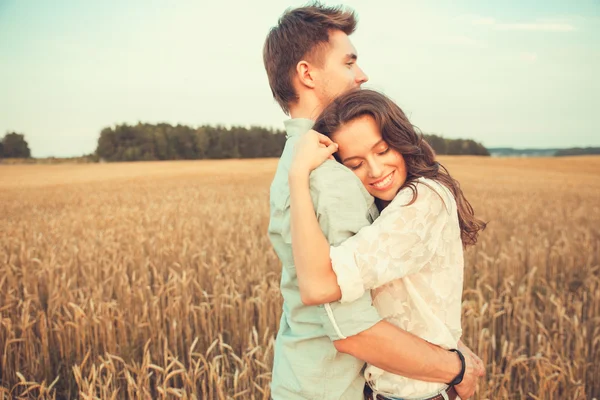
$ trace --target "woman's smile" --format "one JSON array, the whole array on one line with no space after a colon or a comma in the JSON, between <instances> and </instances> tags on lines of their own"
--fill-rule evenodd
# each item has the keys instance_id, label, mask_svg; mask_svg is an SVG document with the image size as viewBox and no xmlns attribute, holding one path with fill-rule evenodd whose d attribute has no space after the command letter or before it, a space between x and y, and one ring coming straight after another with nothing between
<instances>
[{"instance_id":1,"label":"woman's smile","mask_svg":"<svg viewBox=\"0 0 600 400\"><path fill-rule=\"evenodd\" d=\"M390 173L382 178L370 183L369 185L379 191L385 191L389 189L393 186L395 174L395 170Z\"/></svg>"}]
</instances>

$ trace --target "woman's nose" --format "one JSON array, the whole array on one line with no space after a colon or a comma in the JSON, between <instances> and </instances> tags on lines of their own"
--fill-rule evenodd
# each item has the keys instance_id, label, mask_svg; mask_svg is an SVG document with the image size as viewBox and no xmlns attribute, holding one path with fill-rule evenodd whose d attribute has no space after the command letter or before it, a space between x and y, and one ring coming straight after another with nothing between
<instances>
[{"instance_id":1,"label":"woman's nose","mask_svg":"<svg viewBox=\"0 0 600 400\"><path fill-rule=\"evenodd\" d=\"M369 173L370 177L376 179L381 177L383 172L382 164L381 166L377 161L373 161L369 162Z\"/></svg>"}]
</instances>

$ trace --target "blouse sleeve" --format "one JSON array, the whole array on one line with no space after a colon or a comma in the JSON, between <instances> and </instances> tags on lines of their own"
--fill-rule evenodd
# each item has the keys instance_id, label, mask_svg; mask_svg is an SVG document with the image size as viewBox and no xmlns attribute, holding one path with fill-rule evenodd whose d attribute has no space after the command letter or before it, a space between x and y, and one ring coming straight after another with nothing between
<instances>
[{"instance_id":1,"label":"blouse sleeve","mask_svg":"<svg viewBox=\"0 0 600 400\"><path fill-rule=\"evenodd\" d=\"M342 293L341 302L349 302L361 297L365 291L376 288L394 280L419 271L432 259L441 240L443 228L450 219L451 203L443 200L442 195L432 188L439 183L433 182L425 184L416 183L417 197L413 203L409 204L414 195L410 188L403 189L381 214L379 218L371 225L363 228L355 235L337 246L331 246L330 255L332 266Z\"/></svg>"}]
</instances>

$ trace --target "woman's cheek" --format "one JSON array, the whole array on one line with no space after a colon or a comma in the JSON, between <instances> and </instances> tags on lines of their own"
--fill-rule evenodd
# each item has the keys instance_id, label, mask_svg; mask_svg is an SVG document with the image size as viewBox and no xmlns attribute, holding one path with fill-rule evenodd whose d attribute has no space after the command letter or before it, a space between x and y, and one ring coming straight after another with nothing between
<instances>
[{"instance_id":1,"label":"woman's cheek","mask_svg":"<svg viewBox=\"0 0 600 400\"><path fill-rule=\"evenodd\" d=\"M394 156L393 154L395 160L394 162L395 164L398 168L399 169L405 170L406 166L405 165L404 157L399 153L395 151L394 152Z\"/></svg>"},{"instance_id":2,"label":"woman's cheek","mask_svg":"<svg viewBox=\"0 0 600 400\"><path fill-rule=\"evenodd\" d=\"M364 186L368 186L367 179L367 175L365 171L364 173L364 168L356 171L355 172L355 173L360 180Z\"/></svg>"}]
</instances>

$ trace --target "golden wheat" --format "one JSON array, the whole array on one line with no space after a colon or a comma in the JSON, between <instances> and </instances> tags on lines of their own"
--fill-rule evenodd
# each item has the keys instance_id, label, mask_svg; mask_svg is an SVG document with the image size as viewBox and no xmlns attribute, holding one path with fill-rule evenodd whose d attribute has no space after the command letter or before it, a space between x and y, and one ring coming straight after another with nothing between
<instances>
[{"instance_id":1,"label":"golden wheat","mask_svg":"<svg viewBox=\"0 0 600 400\"><path fill-rule=\"evenodd\" d=\"M281 311L279 288L280 265L266 236L268 221L268 187L277 163L273 160L58 165L0 165L0 209L3 215L0 236L0 398L138 399L155 398L208 399L268 399L274 340ZM459 181L478 214L490 223L476 246L467 252L463 319L464 339L483 359L488 370L477 398L580 399L600 396L600 157L541 159L499 159L468 157L444 157L442 161Z\"/></svg>"}]
</instances>

